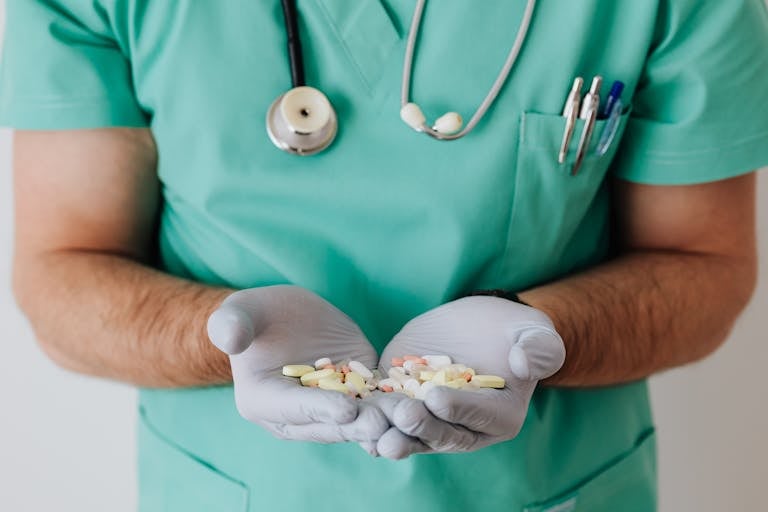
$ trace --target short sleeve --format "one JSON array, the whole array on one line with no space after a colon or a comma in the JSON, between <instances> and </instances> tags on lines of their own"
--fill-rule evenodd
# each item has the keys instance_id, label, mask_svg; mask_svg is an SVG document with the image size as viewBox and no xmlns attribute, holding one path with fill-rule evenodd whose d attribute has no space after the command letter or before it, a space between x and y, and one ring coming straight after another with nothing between
<instances>
[{"instance_id":1,"label":"short sleeve","mask_svg":"<svg viewBox=\"0 0 768 512\"><path fill-rule=\"evenodd\" d=\"M768 164L768 13L762 0L661 0L655 41L633 99L633 109L614 168L615 176L630 181L652 184L687 184L719 180L748 172Z\"/></svg>"},{"instance_id":2,"label":"short sleeve","mask_svg":"<svg viewBox=\"0 0 768 512\"><path fill-rule=\"evenodd\" d=\"M132 83L130 62L122 52L111 32L107 14L95 1L33 0L6 0L6 31L0 68L0 125L21 129L73 129L112 126L147 126L147 117L138 104Z\"/></svg>"}]
</instances>

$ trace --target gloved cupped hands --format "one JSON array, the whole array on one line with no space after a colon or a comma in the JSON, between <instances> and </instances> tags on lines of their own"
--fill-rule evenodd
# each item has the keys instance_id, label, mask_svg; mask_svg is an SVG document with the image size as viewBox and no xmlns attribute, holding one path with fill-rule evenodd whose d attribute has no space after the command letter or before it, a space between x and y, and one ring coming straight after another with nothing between
<instances>
[{"instance_id":1,"label":"gloved cupped hands","mask_svg":"<svg viewBox=\"0 0 768 512\"><path fill-rule=\"evenodd\" d=\"M316 294L296 286L280 285L233 292L209 318L208 331L213 344L230 355L237 408L243 417L266 428L279 438L323 442L357 441L369 453L397 460L416 453L473 451L515 437L523 424L536 382L555 373L563 364L565 353L563 343L546 313L502 298L480 296L463 298L428 311L407 323L385 348L379 369L386 376L392 358L410 354L446 354L456 361L485 373L503 377L507 383L503 389L483 389L476 391L438 387L428 392L422 402L404 394L376 392L360 401L338 392L300 386L296 379L282 375L283 364L311 363L325 356L334 361L357 360L369 368L377 368L377 354L358 326L346 315Z\"/></svg>"},{"instance_id":2,"label":"gloved cupped hands","mask_svg":"<svg viewBox=\"0 0 768 512\"><path fill-rule=\"evenodd\" d=\"M370 368L376 368L377 354L358 326L346 315L316 294L297 286L279 285L242 290L230 295L208 319L208 333L212 342L230 358L237 409L244 418L265 428L279 438L327 443L352 441L371 446L389 427L388 419L374 404L354 399L341 393L298 385L295 379L281 375L283 365L291 363L311 364L324 356L334 360L351 359L358 360Z\"/></svg>"}]
</instances>

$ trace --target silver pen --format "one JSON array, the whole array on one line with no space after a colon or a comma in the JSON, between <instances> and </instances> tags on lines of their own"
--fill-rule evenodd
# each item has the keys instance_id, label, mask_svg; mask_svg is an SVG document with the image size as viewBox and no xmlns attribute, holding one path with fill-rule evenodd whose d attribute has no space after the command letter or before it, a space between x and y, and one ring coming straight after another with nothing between
<instances>
[{"instance_id":1,"label":"silver pen","mask_svg":"<svg viewBox=\"0 0 768 512\"><path fill-rule=\"evenodd\" d=\"M572 88L566 100L562 116L566 118L566 125L559 153L558 160L560 164L564 163L573 134L578 116L580 111L581 97L581 92L584 81L582 77L577 77L574 81Z\"/></svg>"},{"instance_id":2,"label":"silver pen","mask_svg":"<svg viewBox=\"0 0 768 512\"><path fill-rule=\"evenodd\" d=\"M584 98L579 116L579 118L586 121L581 135L576 160L572 169L572 175L576 175L583 161L593 133L599 107L600 103L600 98L599 94L603 80L601 76L597 76L593 78L590 90Z\"/></svg>"}]
</instances>

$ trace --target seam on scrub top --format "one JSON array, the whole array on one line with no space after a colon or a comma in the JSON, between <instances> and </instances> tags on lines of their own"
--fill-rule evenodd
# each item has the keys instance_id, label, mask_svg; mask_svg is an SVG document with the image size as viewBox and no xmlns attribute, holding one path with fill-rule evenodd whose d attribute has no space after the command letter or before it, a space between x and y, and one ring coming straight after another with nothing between
<instances>
[{"instance_id":1,"label":"seam on scrub top","mask_svg":"<svg viewBox=\"0 0 768 512\"><path fill-rule=\"evenodd\" d=\"M250 503L250 488L246 483L232 476L228 473L223 471L213 464L200 457L172 440L155 426L149 418L144 407L139 406L139 412L140 420L146 427L156 438L183 457L187 457L192 461L205 467L219 476L241 486L246 491L247 497L247 502Z\"/></svg>"},{"instance_id":2,"label":"seam on scrub top","mask_svg":"<svg viewBox=\"0 0 768 512\"><path fill-rule=\"evenodd\" d=\"M368 81L353 55L338 27L326 7L323 0L315 0L315 2L320 8L337 39L340 43L346 55L351 62L359 77L367 89L369 95L373 95L373 91L372 84Z\"/></svg>"},{"instance_id":3,"label":"seam on scrub top","mask_svg":"<svg viewBox=\"0 0 768 512\"><path fill-rule=\"evenodd\" d=\"M13 100L8 104L16 106L52 109L64 107L79 106L100 106L104 105L115 106L115 100L121 99L118 97L96 96L89 96L69 97L65 99L61 99L54 97L40 96L42 97L25 97L18 100ZM136 99L131 97L127 97L135 103Z\"/></svg>"},{"instance_id":4,"label":"seam on scrub top","mask_svg":"<svg viewBox=\"0 0 768 512\"><path fill-rule=\"evenodd\" d=\"M706 149L687 151L682 152L676 151L661 151L657 150L643 151L638 152L638 154L651 156L658 155L662 157L672 157L676 156L681 157L676 160L689 156L700 155L707 155L720 152L724 150L736 148L753 143L763 138L768 138L768 130L739 140L731 144L723 146L717 146L712 148ZM674 159L666 160L654 159L655 161L664 162L674 162Z\"/></svg>"}]
</instances>

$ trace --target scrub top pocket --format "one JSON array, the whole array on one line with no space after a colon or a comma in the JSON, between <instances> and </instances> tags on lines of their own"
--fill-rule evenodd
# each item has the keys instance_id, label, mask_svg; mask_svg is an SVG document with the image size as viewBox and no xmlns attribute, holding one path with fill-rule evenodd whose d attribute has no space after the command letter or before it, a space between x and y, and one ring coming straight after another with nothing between
<instances>
[{"instance_id":1,"label":"scrub top pocket","mask_svg":"<svg viewBox=\"0 0 768 512\"><path fill-rule=\"evenodd\" d=\"M231 512L247 512L249 505L249 490L244 484L222 473L212 466L172 443L157 431L141 411L139 415L138 427L139 465L139 512L167 511L208 512L216 510Z\"/></svg>"},{"instance_id":2,"label":"scrub top pocket","mask_svg":"<svg viewBox=\"0 0 768 512\"><path fill-rule=\"evenodd\" d=\"M500 268L499 283L515 283L520 288L545 281L571 270L562 266L562 262L572 262L576 259L569 253L570 243L584 220L589 220L589 210L595 206L604 184L607 171L617 150L629 116L629 110L622 114L613 142L603 155L596 154L596 149L608 120L597 120L584 161L575 176L571 173L584 124L583 119L577 122L565 163L558 164L558 154L566 124L565 118L559 115L528 113L523 114L519 136L514 195L508 228L507 245ZM525 262L525 273L521 274L520 266L515 262Z\"/></svg>"}]
</instances>

